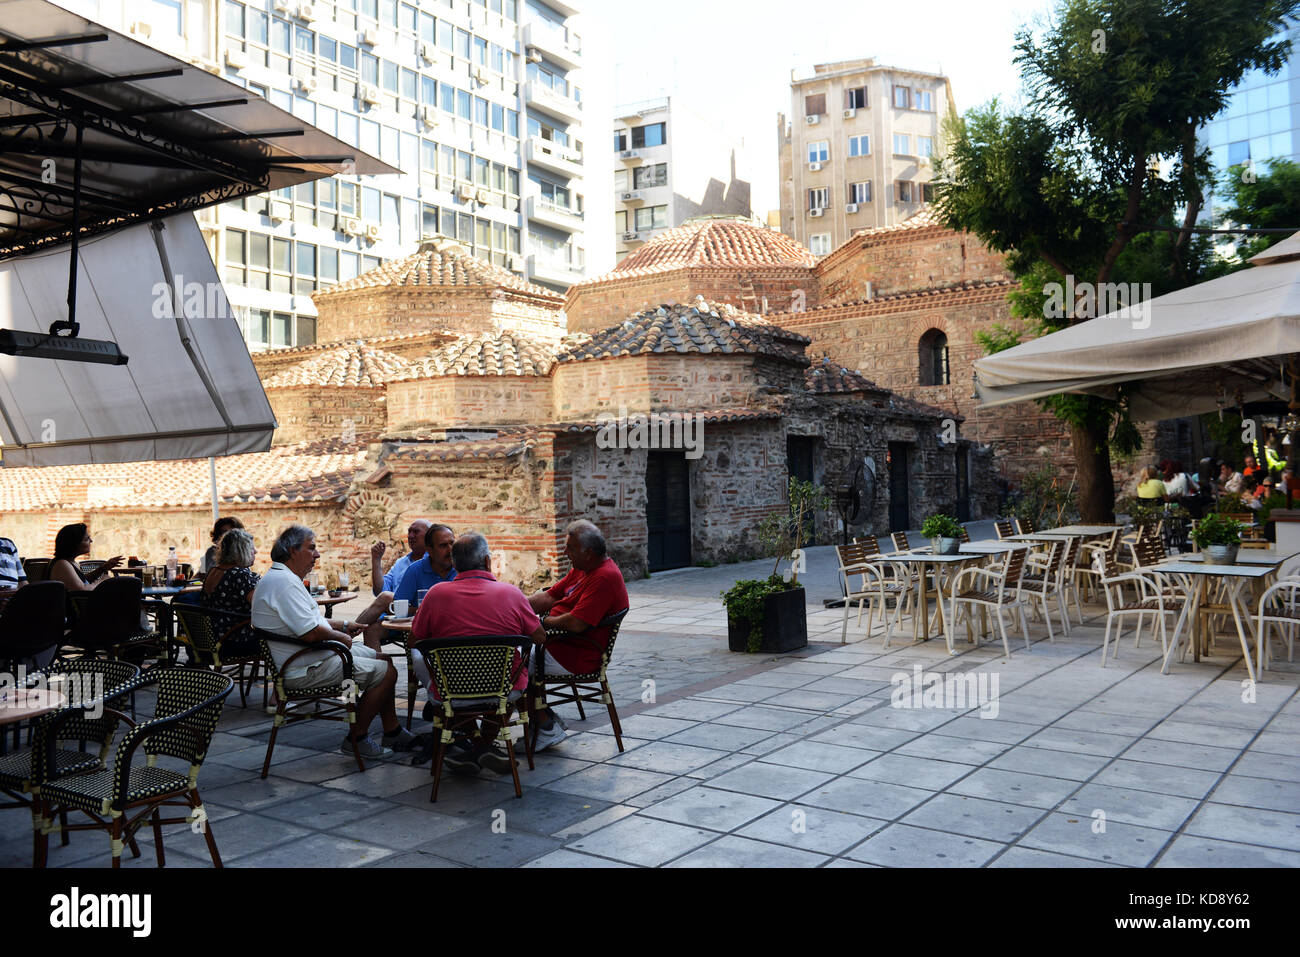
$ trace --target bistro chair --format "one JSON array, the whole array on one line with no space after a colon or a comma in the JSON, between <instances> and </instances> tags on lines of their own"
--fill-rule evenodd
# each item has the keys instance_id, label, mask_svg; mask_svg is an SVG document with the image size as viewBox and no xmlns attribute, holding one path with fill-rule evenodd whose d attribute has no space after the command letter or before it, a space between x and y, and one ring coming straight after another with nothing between
<instances>
[{"instance_id":1,"label":"bistro chair","mask_svg":"<svg viewBox=\"0 0 1300 957\"><path fill-rule=\"evenodd\" d=\"M38 655L63 644L67 591L61 582L44 581L34 584L29 584L15 592L0 613L0 665L12 674L20 663L30 667Z\"/></svg>"},{"instance_id":2,"label":"bistro chair","mask_svg":"<svg viewBox=\"0 0 1300 957\"><path fill-rule=\"evenodd\" d=\"M1103 565L1100 583L1107 602L1107 620L1101 663L1105 668L1112 626L1115 627L1115 649L1113 657L1117 657L1125 616L1136 617L1134 649L1139 647L1143 622L1149 614L1158 624L1163 655L1168 653L1166 614L1182 614L1187 599L1165 584L1160 576L1147 567L1127 572L1123 571L1115 560L1115 553L1108 553L1101 558ZM1130 600L1124 593L1125 584L1132 584L1136 590L1136 596Z\"/></svg>"},{"instance_id":3,"label":"bistro chair","mask_svg":"<svg viewBox=\"0 0 1300 957\"><path fill-rule=\"evenodd\" d=\"M898 531L891 533L891 538L894 545L895 551L902 552L912 551L909 543L906 531Z\"/></svg>"},{"instance_id":4,"label":"bistro chair","mask_svg":"<svg viewBox=\"0 0 1300 957\"><path fill-rule=\"evenodd\" d=\"M162 824L188 824L202 829L214 867L222 866L213 832L197 788L197 779L233 682L229 676L203 670L171 666L156 668L147 673L148 682L157 685L157 701L154 718L137 723L115 711L118 718L132 726L116 747L113 768L60 778L42 785L37 797L44 819L37 836L37 867L46 867L49 833L73 830L105 830L111 838L112 866L118 869L123 847L134 842L135 833L147 822L152 826L158 867L165 867ZM61 816L71 810L82 811L91 822L64 827ZM162 819L160 810L171 805L187 808L186 816ZM160 756L189 763L185 772L158 764ZM143 746L146 764L140 767L135 754ZM61 824L52 824L57 814Z\"/></svg>"},{"instance_id":5,"label":"bistro chair","mask_svg":"<svg viewBox=\"0 0 1300 957\"><path fill-rule=\"evenodd\" d=\"M1296 630L1300 623L1300 579L1284 578L1264 591L1260 601L1256 625L1257 645L1257 675L1262 676L1264 668L1271 659L1270 626L1276 626L1287 646L1287 661L1292 663Z\"/></svg>"},{"instance_id":6,"label":"bistro chair","mask_svg":"<svg viewBox=\"0 0 1300 957\"><path fill-rule=\"evenodd\" d=\"M142 682L140 669L131 663L90 658L64 662L29 676L28 686L43 684L48 687L61 683L76 697L60 710L37 718L33 723L32 746L30 750L0 757L0 791L13 800L0 807L29 807L32 813L34 833L38 835L43 823L37 800L41 786L64 776L101 770L119 720L112 712L92 719L88 713L113 704L136 688ZM40 846L33 843L34 863ZM66 828L62 835L62 844L68 844ZM100 689L98 694L89 697L85 692ZM65 811L60 820L67 828Z\"/></svg>"},{"instance_id":7,"label":"bistro chair","mask_svg":"<svg viewBox=\"0 0 1300 957\"><path fill-rule=\"evenodd\" d=\"M246 707L248 691L259 676L263 655L260 646L248 654L223 653L222 646L231 635L246 628L250 622L249 618L232 613L185 603L173 603L173 610L179 625L175 638L177 644L185 647L192 665L229 674L238 683L242 707ZM263 681L263 708L267 701L267 684Z\"/></svg>"},{"instance_id":8,"label":"bistro chair","mask_svg":"<svg viewBox=\"0 0 1300 957\"><path fill-rule=\"evenodd\" d=\"M1078 555L1073 569L1076 579L1083 579L1093 594L1103 573L1104 557L1107 553L1117 553L1121 533L1121 529L1117 527L1111 531L1106 538L1089 542L1083 542L1078 549ZM1102 560L1102 567L1094 567L1094 561L1100 556Z\"/></svg>"},{"instance_id":9,"label":"bistro chair","mask_svg":"<svg viewBox=\"0 0 1300 957\"><path fill-rule=\"evenodd\" d=\"M461 638L431 639L417 643L414 650L424 658L431 680L430 700L438 702L428 710L433 724L432 785L429 802L436 802L446 750L458 733L474 736L481 720L499 725L496 739L504 743L510 762L516 797L521 799L522 793L511 729L521 727L531 769L533 745L527 738L528 724L533 707L532 695L522 710L517 706L526 693L514 690L513 686L526 665L532 641L525 636L472 636ZM516 650L522 659L515 663Z\"/></svg>"},{"instance_id":10,"label":"bistro chair","mask_svg":"<svg viewBox=\"0 0 1300 957\"><path fill-rule=\"evenodd\" d=\"M92 579L97 576L107 562L104 560L86 560L78 563L78 567L82 575L88 580Z\"/></svg>"},{"instance_id":11,"label":"bistro chair","mask_svg":"<svg viewBox=\"0 0 1300 957\"><path fill-rule=\"evenodd\" d=\"M895 600L895 614L889 623L885 641L886 648L904 604L908 604L911 588L907 581L887 574L883 562L873 563L872 558L879 559L879 554L870 554L862 544L835 546L845 583L844 611L842 625L841 644L846 642L849 611L853 601L858 603L857 625L861 624L863 606L868 610L866 636L870 637L877 608L880 612L882 625L886 620L889 598ZM852 575L861 575L861 583L856 589L849 583Z\"/></svg>"},{"instance_id":12,"label":"bistro chair","mask_svg":"<svg viewBox=\"0 0 1300 957\"><path fill-rule=\"evenodd\" d=\"M959 526L958 538L960 543L965 544L969 544L971 541L967 527L964 524Z\"/></svg>"},{"instance_id":13,"label":"bistro chair","mask_svg":"<svg viewBox=\"0 0 1300 957\"><path fill-rule=\"evenodd\" d=\"M1018 534L1033 534L1038 531L1035 524L1031 519L1025 518L1015 518L1015 524Z\"/></svg>"},{"instance_id":14,"label":"bistro chair","mask_svg":"<svg viewBox=\"0 0 1300 957\"><path fill-rule=\"evenodd\" d=\"M170 613L166 603L153 600L142 600L140 580L123 576L102 582L94 590L67 593L76 618L65 642L91 655L101 654L114 659L130 658L138 663L150 657L165 657L167 653L166 634L141 626L141 610L157 614Z\"/></svg>"},{"instance_id":15,"label":"bistro chair","mask_svg":"<svg viewBox=\"0 0 1300 957\"><path fill-rule=\"evenodd\" d=\"M1021 582L1025 565L1027 549L1015 548L1005 553L999 565L965 567L953 578L950 588L951 613L947 631L949 653L954 652L953 639L960 610L965 605L968 637L974 640L969 620L973 609L979 608L983 611L992 611L996 616L1006 656L1011 655L1003 611L1018 613L1020 626L1028 650L1030 645L1021 592ZM963 581L969 577L980 581L964 586Z\"/></svg>"},{"instance_id":16,"label":"bistro chair","mask_svg":"<svg viewBox=\"0 0 1300 957\"><path fill-rule=\"evenodd\" d=\"M23 564L24 572L30 584L47 581L49 576L49 569L54 559L50 558L27 558Z\"/></svg>"},{"instance_id":17,"label":"bistro chair","mask_svg":"<svg viewBox=\"0 0 1300 957\"><path fill-rule=\"evenodd\" d=\"M607 676L607 668L612 657L620 625L630 609L623 609L604 618L586 633L578 634L561 630L548 630L548 641L553 638L562 639L565 643L584 644L600 652L599 669L585 674L546 675L545 670L545 655L537 654L529 682L529 713L535 716L543 709L556 705L575 704L582 720L586 719L583 703L605 704L619 751L625 751L621 736L621 726ZM603 648L590 636L590 632L608 629L608 638ZM531 757L538 732L538 724L534 722L528 753Z\"/></svg>"},{"instance_id":18,"label":"bistro chair","mask_svg":"<svg viewBox=\"0 0 1300 957\"><path fill-rule=\"evenodd\" d=\"M1035 555L1026 559L1027 572L1022 576L1021 594L1035 600L1042 612L1046 624L1049 642L1054 641L1049 601L1055 597L1065 634L1069 634L1069 623L1063 597L1060 577L1063 567L1067 540L1056 540L1051 543L1044 560L1038 561Z\"/></svg>"},{"instance_id":19,"label":"bistro chair","mask_svg":"<svg viewBox=\"0 0 1300 957\"><path fill-rule=\"evenodd\" d=\"M1008 519L1000 519L994 522L995 532L999 540L1004 540L1015 534L1013 528L1012 521Z\"/></svg>"},{"instance_id":20,"label":"bistro chair","mask_svg":"<svg viewBox=\"0 0 1300 957\"><path fill-rule=\"evenodd\" d=\"M261 775L264 780L268 775L275 743L281 727L309 720L326 720L346 723L349 731L356 722L356 687L352 683L353 661L350 649L340 641L329 640L311 643L303 642L296 638L278 635L259 629L253 629L261 644L261 652L267 675L274 686L277 696L277 705ZM307 688L286 689L282 668L276 664L269 645L272 641L302 646L283 663L287 668L298 658L311 652L329 652L342 658L342 674L339 682ZM366 771L360 747L353 747L353 754L360 771Z\"/></svg>"}]
</instances>

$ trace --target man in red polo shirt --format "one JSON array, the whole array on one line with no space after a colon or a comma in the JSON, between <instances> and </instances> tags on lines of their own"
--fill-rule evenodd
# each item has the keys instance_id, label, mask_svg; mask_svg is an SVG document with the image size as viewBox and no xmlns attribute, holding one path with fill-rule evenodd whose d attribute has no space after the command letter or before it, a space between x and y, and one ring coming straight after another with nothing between
<instances>
[{"instance_id":1,"label":"man in red polo shirt","mask_svg":"<svg viewBox=\"0 0 1300 957\"><path fill-rule=\"evenodd\" d=\"M571 571L558 583L529 597L528 601L546 629L561 630L584 636L585 641L567 641L561 638L552 638L534 645L533 656L544 646L546 674L586 674L598 671L603 650L608 642L609 630L594 627L606 617L629 607L628 595L620 568L608 555L605 539L593 523L581 519L568 526L565 552L571 563ZM548 709L541 716L535 749L540 751L563 739L567 728L554 712Z\"/></svg>"},{"instance_id":2,"label":"man in red polo shirt","mask_svg":"<svg viewBox=\"0 0 1300 957\"><path fill-rule=\"evenodd\" d=\"M520 635L530 637L536 642L544 641L545 633L523 592L516 586L499 581L491 574L491 556L486 539L479 533L466 533L456 539L451 548L452 563L456 570L455 579L434 585L421 603L412 624L411 638L413 645L425 640L490 635ZM469 752L450 750L443 761L453 768L464 770L486 767L500 773L511 773L510 759L493 745L500 726L485 720L482 725L477 747ZM437 708L429 673L421 655L412 654L412 667L419 681L428 689L431 704ZM518 675L513 689L521 694L527 687L528 672L516 653L514 660Z\"/></svg>"}]
</instances>

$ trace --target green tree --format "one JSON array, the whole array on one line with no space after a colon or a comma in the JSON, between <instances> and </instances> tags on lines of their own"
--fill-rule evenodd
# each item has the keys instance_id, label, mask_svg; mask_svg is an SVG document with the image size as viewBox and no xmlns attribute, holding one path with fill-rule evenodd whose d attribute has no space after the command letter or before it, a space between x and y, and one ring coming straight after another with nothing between
<instances>
[{"instance_id":1,"label":"green tree","mask_svg":"<svg viewBox=\"0 0 1300 957\"><path fill-rule=\"evenodd\" d=\"M1250 68L1275 73L1285 61L1290 44L1275 34L1300 5L1297 0L1062 0L1040 31L1020 30L1015 57L1032 104L1019 112L1005 112L996 101L946 121L947 154L938 164L937 210L947 227L971 232L991 248L1007 254L1008 267L1023 284L1011 305L1030 336L1090 319L1087 309L1067 308L1065 316L1049 316L1044 285L1072 275L1076 283L1149 282L1161 293L1195 281L1207 260L1207 245L1192 234L1211 172L1207 150L1197 148L1196 131L1225 105L1229 90ZM1084 522L1113 518L1114 491L1109 459L1112 427L1131 443L1123 402L1088 396L1054 396L1044 404L1069 424L1077 472L1079 506ZM1143 232L1143 223L1170 229L1165 235Z\"/></svg>"},{"instance_id":2,"label":"green tree","mask_svg":"<svg viewBox=\"0 0 1300 957\"><path fill-rule=\"evenodd\" d=\"M1300 165L1285 159L1275 159L1260 165L1263 169L1234 166L1225 171L1220 182L1220 192L1229 204L1222 212L1216 225L1257 228L1294 228L1300 224ZM1240 269L1250 258L1285 238L1286 234L1274 233L1252 237L1237 244L1236 256L1230 265Z\"/></svg>"}]
</instances>

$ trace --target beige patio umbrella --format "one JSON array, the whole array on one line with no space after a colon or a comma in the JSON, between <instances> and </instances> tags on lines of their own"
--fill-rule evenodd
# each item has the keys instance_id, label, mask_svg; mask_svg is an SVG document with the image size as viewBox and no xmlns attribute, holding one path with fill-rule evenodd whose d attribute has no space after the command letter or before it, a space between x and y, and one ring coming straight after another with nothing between
<instances>
[{"instance_id":1,"label":"beige patio umbrella","mask_svg":"<svg viewBox=\"0 0 1300 957\"><path fill-rule=\"evenodd\" d=\"M1300 354L1300 232L1251 259L1251 268L1146 301L1140 309L1118 310L975 361L976 388L985 407L1067 393L1086 393L1115 399L1120 383L1126 386L1133 418L1146 421L1184 416L1266 399L1291 400L1291 388L1282 380L1282 366L1292 355Z\"/></svg>"}]
</instances>

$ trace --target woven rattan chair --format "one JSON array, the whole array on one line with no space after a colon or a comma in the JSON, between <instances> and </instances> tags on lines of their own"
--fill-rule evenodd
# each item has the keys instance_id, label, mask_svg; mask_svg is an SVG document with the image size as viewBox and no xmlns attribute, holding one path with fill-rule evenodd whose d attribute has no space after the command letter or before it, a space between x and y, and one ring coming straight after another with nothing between
<instances>
[{"instance_id":1,"label":"woven rattan chair","mask_svg":"<svg viewBox=\"0 0 1300 957\"><path fill-rule=\"evenodd\" d=\"M23 564L24 572L30 585L48 580L49 572L53 559L47 558L27 558Z\"/></svg>"},{"instance_id":2,"label":"woven rattan chair","mask_svg":"<svg viewBox=\"0 0 1300 957\"><path fill-rule=\"evenodd\" d=\"M350 732L356 721L356 686L352 680L353 661L350 649L340 641L330 640L310 643L256 629L253 633L260 639L267 676L274 686L277 694L277 707L261 774L264 780L269 774L274 746L281 727L309 720L327 720L344 722ZM283 663L287 668L299 657L314 651L332 652L342 658L342 678L338 683L304 688L286 689L282 669L276 665L268 641L302 645L301 650L295 652ZM360 771L365 772L365 764L358 746L352 751Z\"/></svg>"},{"instance_id":3,"label":"woven rattan chair","mask_svg":"<svg viewBox=\"0 0 1300 957\"><path fill-rule=\"evenodd\" d=\"M118 718L133 725L117 746L112 768L84 774L63 777L41 786L37 799L44 818L37 839L37 867L45 867L50 832L64 829L52 819L69 811L82 811L91 823L70 825L66 830L105 830L110 834L113 868L119 867L122 849L146 822L152 825L158 866L165 866L162 825L183 823L201 827L215 868L222 866L216 842L197 788L197 778L233 682L228 676L198 669L164 666L147 672L148 680L158 688L155 717L137 724L119 713ZM176 758L189 764L186 773L159 765L158 757ZM185 807L188 813L182 817L161 819L160 809L167 806ZM147 758L141 767L135 753L142 747Z\"/></svg>"},{"instance_id":4,"label":"woven rattan chair","mask_svg":"<svg viewBox=\"0 0 1300 957\"><path fill-rule=\"evenodd\" d=\"M526 664L532 641L524 636L472 636L425 640L415 645L412 651L423 656L431 679L430 697L441 704L429 709L433 725L432 784L429 802L436 802L446 749L458 733L474 734L481 720L499 724L498 739L504 743L510 762L516 797L522 797L517 761L510 729L522 726L526 742L529 709L516 707L523 695L512 688ZM532 746L528 743L528 760L532 768ZM515 663L515 650L520 651L520 661Z\"/></svg>"},{"instance_id":5,"label":"woven rattan chair","mask_svg":"<svg viewBox=\"0 0 1300 957\"><path fill-rule=\"evenodd\" d=\"M0 808L29 807L33 817L34 835L38 835L42 820L36 800L41 785L67 775L101 770L118 721L117 716L88 717L97 707L110 706L133 690L142 681L140 669L131 663L90 658L64 662L28 676L27 686L63 687L72 697L66 708L36 719L32 726L32 749L0 757L0 791L11 799ZM65 830L61 842L67 844L68 838ZM33 844L34 862L38 848ZM61 819L66 826L66 812Z\"/></svg>"},{"instance_id":6,"label":"woven rattan chair","mask_svg":"<svg viewBox=\"0 0 1300 957\"><path fill-rule=\"evenodd\" d=\"M45 581L25 586L14 593L0 614L0 666L11 674L19 663L30 665L33 658L62 644L64 637L66 590L61 582Z\"/></svg>"},{"instance_id":7,"label":"woven rattan chair","mask_svg":"<svg viewBox=\"0 0 1300 957\"><path fill-rule=\"evenodd\" d=\"M130 658L138 663L150 657L165 657L168 651L166 634L141 626L141 610L170 615L170 607L164 602L143 600L141 596L142 582L132 577L116 577L100 583L94 590L67 593L75 616L66 643L89 653L119 659Z\"/></svg>"},{"instance_id":8,"label":"woven rattan chair","mask_svg":"<svg viewBox=\"0 0 1300 957\"><path fill-rule=\"evenodd\" d=\"M973 566L962 569L952 580L950 590L951 613L947 631L949 653L954 652L953 641L960 610L965 606L967 619L968 635L972 634L969 622L971 612L977 607L991 610L996 616L1006 655L1011 655L1003 611L1017 612L1027 651L1030 645L1021 592L1021 583L1027 550L1015 547L1003 555L1000 567L996 564L986 567ZM963 584L969 578L981 581Z\"/></svg>"},{"instance_id":9,"label":"woven rattan chair","mask_svg":"<svg viewBox=\"0 0 1300 957\"><path fill-rule=\"evenodd\" d=\"M94 579L106 564L106 560L87 560L77 563L78 567L82 575L88 580Z\"/></svg>"},{"instance_id":10,"label":"woven rattan chair","mask_svg":"<svg viewBox=\"0 0 1300 957\"><path fill-rule=\"evenodd\" d=\"M841 643L846 643L849 610L855 601L858 606L857 625L861 624L864 604L868 612L866 636L870 637L877 608L884 624L888 613L888 601L891 597L895 602L895 614L888 624L886 646L901 613L902 606L907 603L912 590L907 580L890 574L876 549L874 554L856 542L850 545L836 546L841 572L844 576L846 593L844 603ZM854 575L860 576L860 582L856 587L850 582Z\"/></svg>"},{"instance_id":11,"label":"woven rattan chair","mask_svg":"<svg viewBox=\"0 0 1300 957\"><path fill-rule=\"evenodd\" d=\"M619 751L625 751L621 736L621 726L607 676L607 668L612 657L620 626L629 609L624 609L606 617L586 633L578 634L561 630L548 630L548 640L559 639L565 643L584 644L600 652L599 668L587 674L547 675L544 670L545 656L541 654L536 655L529 683L529 712L535 719L541 710L561 704L576 704L581 719L585 720L584 702L602 704L606 707ZM590 632L607 629L609 633L604 647L590 637ZM534 720L528 752L532 754L539 728L538 723Z\"/></svg>"},{"instance_id":12,"label":"woven rattan chair","mask_svg":"<svg viewBox=\"0 0 1300 957\"><path fill-rule=\"evenodd\" d=\"M263 654L260 646L248 655L223 654L222 645L229 636L249 625L249 618L232 613L188 604L179 603L172 606L179 625L175 640L187 649L192 664L227 674L234 678L240 688L241 706L246 707L248 691L259 676ZM263 682L263 708L267 700L267 684Z\"/></svg>"}]
</instances>

